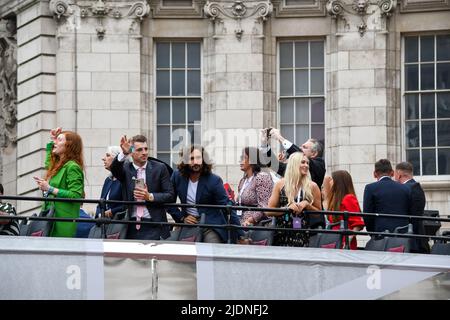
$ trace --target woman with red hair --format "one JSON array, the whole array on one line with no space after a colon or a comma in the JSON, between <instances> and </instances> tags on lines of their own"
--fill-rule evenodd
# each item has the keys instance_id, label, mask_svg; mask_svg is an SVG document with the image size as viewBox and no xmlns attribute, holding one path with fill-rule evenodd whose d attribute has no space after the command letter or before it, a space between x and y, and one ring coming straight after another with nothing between
<instances>
[{"instance_id":1,"label":"woman with red hair","mask_svg":"<svg viewBox=\"0 0 450 320\"><path fill-rule=\"evenodd\" d=\"M51 129L50 136L51 140L46 147L47 154L45 164L47 171L45 179L34 177L39 187L49 198L53 197L64 198L82 198L84 194L84 177L83 146L81 138L77 133L70 131L62 131L61 128ZM52 202L46 201L43 205L42 210L47 210L50 206L54 205L55 209L55 217L68 218L79 218L80 203L70 202ZM76 223L70 222L54 222L51 234L52 237L74 237L76 232Z\"/></svg>"}]
</instances>

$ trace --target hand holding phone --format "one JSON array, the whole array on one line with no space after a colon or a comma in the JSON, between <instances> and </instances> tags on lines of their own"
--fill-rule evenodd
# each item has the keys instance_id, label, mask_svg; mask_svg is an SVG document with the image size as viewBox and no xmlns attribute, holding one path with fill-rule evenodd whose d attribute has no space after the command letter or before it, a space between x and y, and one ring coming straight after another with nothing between
<instances>
[{"instance_id":1,"label":"hand holding phone","mask_svg":"<svg viewBox=\"0 0 450 320\"><path fill-rule=\"evenodd\" d=\"M139 179L135 179L135 188L145 188L145 182L143 178L137 178Z\"/></svg>"}]
</instances>

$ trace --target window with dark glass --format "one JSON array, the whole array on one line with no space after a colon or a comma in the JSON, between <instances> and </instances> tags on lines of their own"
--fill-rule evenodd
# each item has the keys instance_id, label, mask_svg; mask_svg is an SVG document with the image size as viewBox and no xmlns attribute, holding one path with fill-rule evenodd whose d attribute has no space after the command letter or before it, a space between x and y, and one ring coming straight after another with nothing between
<instances>
[{"instance_id":1,"label":"window with dark glass","mask_svg":"<svg viewBox=\"0 0 450 320\"><path fill-rule=\"evenodd\" d=\"M280 132L285 138L298 145L300 145L311 137L321 141L324 146L325 131L324 80L324 42L321 40L312 40L310 41L283 41L279 43L279 114Z\"/></svg>"},{"instance_id":2,"label":"window with dark glass","mask_svg":"<svg viewBox=\"0 0 450 320\"><path fill-rule=\"evenodd\" d=\"M157 42L156 47L156 115L157 158L172 164L177 162L179 149L184 146L193 143L201 143L200 129L201 117L201 48L200 42Z\"/></svg>"},{"instance_id":3,"label":"window with dark glass","mask_svg":"<svg viewBox=\"0 0 450 320\"><path fill-rule=\"evenodd\" d=\"M405 136L406 160L413 163L415 175L450 175L450 34L437 35L406 36L404 40L404 71Z\"/></svg>"}]
</instances>

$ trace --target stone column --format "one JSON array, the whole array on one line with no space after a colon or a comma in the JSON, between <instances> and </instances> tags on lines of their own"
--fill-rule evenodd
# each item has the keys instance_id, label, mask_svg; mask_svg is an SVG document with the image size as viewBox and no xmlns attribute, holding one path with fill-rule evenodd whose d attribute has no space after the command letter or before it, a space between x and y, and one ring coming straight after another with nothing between
<instances>
[{"instance_id":1,"label":"stone column","mask_svg":"<svg viewBox=\"0 0 450 320\"><path fill-rule=\"evenodd\" d=\"M399 85L396 72L395 57L391 50L391 36L388 27L389 17L395 8L396 1L373 2L365 1L334 0L327 3L328 13L335 19L330 35L327 40L327 58L330 66L327 76L328 81L327 88L327 139L328 143L327 162L329 173L338 169L345 169L352 173L358 197L361 202L365 184L373 181L373 173L374 163L381 158L387 158L394 162L400 160L400 104L397 100Z\"/></svg>"},{"instance_id":2,"label":"stone column","mask_svg":"<svg viewBox=\"0 0 450 320\"><path fill-rule=\"evenodd\" d=\"M205 120L203 124L209 133L203 138L216 164L216 171L224 180L234 184L239 181L242 173L238 170L237 165L242 148L247 145L256 145L258 141L257 131L263 127L264 103L265 99L264 90L264 22L272 11L272 4L268 1L236 1L223 0L219 1L208 1L204 8L205 15L211 19L209 36L205 41L205 100L204 107Z\"/></svg>"},{"instance_id":3,"label":"stone column","mask_svg":"<svg viewBox=\"0 0 450 320\"><path fill-rule=\"evenodd\" d=\"M17 15L17 39L18 51L17 55L18 71L17 75L18 89L18 100L17 159L17 195L42 196L32 176L40 176L44 174L45 145L48 141L49 131L56 123L55 107L56 103L55 95L56 89L55 64L56 47L55 32L55 25L49 7L49 2L44 0L31 2L22 1L16 9ZM24 213L34 211L42 202L21 201L17 205L18 212Z\"/></svg>"},{"instance_id":4,"label":"stone column","mask_svg":"<svg viewBox=\"0 0 450 320\"><path fill-rule=\"evenodd\" d=\"M17 123L17 52L16 23L15 19L0 20L0 154L0 182L4 185L6 195L16 195L16 170L17 172L16 159Z\"/></svg>"},{"instance_id":5,"label":"stone column","mask_svg":"<svg viewBox=\"0 0 450 320\"><path fill-rule=\"evenodd\" d=\"M146 107L141 102L143 87L141 83L141 21L148 15L150 8L146 1L80 1L76 4L69 0L51 0L50 7L57 23L56 37L58 45L56 56L57 106L56 110L58 126L78 132L83 139L86 171L85 184L86 198L98 198L106 174L101 159L105 154L107 146L119 144L120 137L125 134L130 137L137 134L148 134L143 129L148 128ZM90 212L96 205L85 205Z\"/></svg>"}]
</instances>

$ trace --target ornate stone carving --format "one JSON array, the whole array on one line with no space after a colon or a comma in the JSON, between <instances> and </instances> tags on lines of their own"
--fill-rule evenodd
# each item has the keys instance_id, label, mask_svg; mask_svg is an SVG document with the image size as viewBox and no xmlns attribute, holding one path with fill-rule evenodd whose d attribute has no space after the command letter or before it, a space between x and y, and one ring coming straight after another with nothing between
<instances>
[{"instance_id":1,"label":"ornate stone carving","mask_svg":"<svg viewBox=\"0 0 450 320\"><path fill-rule=\"evenodd\" d=\"M240 40L244 31L241 26L241 20L255 16L258 21L265 21L271 14L273 10L273 6L269 1L257 2L247 1L247 2L236 0L230 5L226 5L221 3L208 1L205 5L204 8L205 15L215 22L221 23L224 16L236 20L236 25L235 34L238 40Z\"/></svg>"},{"instance_id":2,"label":"ornate stone carving","mask_svg":"<svg viewBox=\"0 0 450 320\"><path fill-rule=\"evenodd\" d=\"M382 15L384 15L388 17L390 17L395 9L396 9L397 3L397 1L387 0L381 0L378 5L379 5Z\"/></svg>"},{"instance_id":3,"label":"ornate stone carving","mask_svg":"<svg viewBox=\"0 0 450 320\"><path fill-rule=\"evenodd\" d=\"M52 12L56 15L58 19L60 19L62 15L63 16L67 17L74 13L70 5L72 5L72 2L68 0L51 0L49 4L50 10Z\"/></svg>"},{"instance_id":4,"label":"ornate stone carving","mask_svg":"<svg viewBox=\"0 0 450 320\"><path fill-rule=\"evenodd\" d=\"M17 46L15 21L11 20L0 20L0 147L5 147L17 141L16 122L17 124Z\"/></svg>"},{"instance_id":5,"label":"ornate stone carving","mask_svg":"<svg viewBox=\"0 0 450 320\"><path fill-rule=\"evenodd\" d=\"M336 19L341 18L345 20L343 16L345 12L351 15L358 15L361 19L361 23L357 27L360 34L362 37L364 35L367 29L366 17L374 14L377 10L368 11L371 6L377 6L377 8L380 12L381 16L386 18L391 16L397 5L397 0L352 0L351 2L343 0L328 0L326 7L328 13L331 17Z\"/></svg>"},{"instance_id":6,"label":"ornate stone carving","mask_svg":"<svg viewBox=\"0 0 450 320\"><path fill-rule=\"evenodd\" d=\"M81 19L90 18L97 18L98 22L96 29L98 38L102 40L107 31L103 24L103 19L108 17L116 19L124 18L142 21L144 17L150 13L150 5L145 1L136 1L131 3L109 4L108 5L107 0L96 0L92 3L86 2L75 4L70 0L50 0L50 10L55 14L56 19L60 20L62 16L67 17L78 11ZM131 22L130 30L134 30L134 21Z\"/></svg>"},{"instance_id":7,"label":"ornate stone carving","mask_svg":"<svg viewBox=\"0 0 450 320\"><path fill-rule=\"evenodd\" d=\"M331 17L336 18L342 14L344 10L342 4L339 0L330 0L329 2L328 0L326 7L327 11Z\"/></svg>"}]
</instances>

